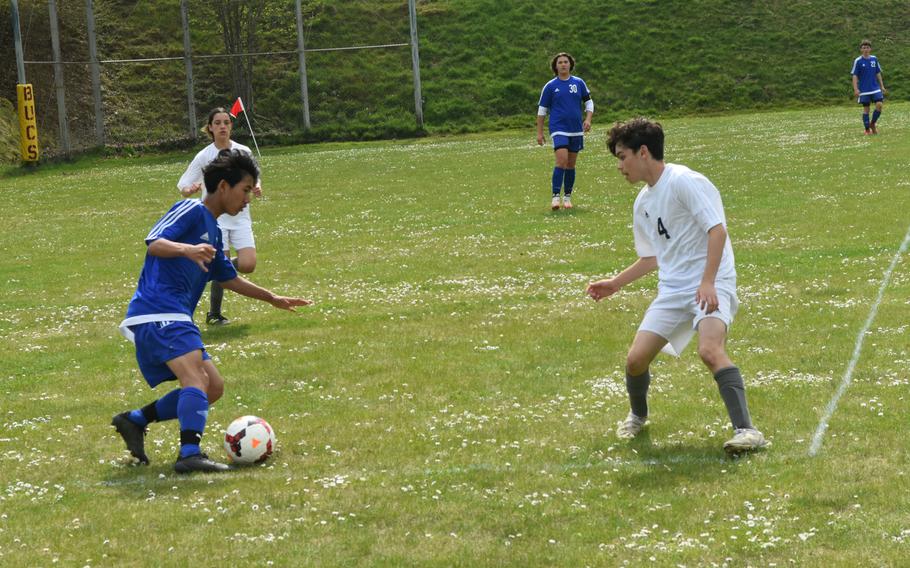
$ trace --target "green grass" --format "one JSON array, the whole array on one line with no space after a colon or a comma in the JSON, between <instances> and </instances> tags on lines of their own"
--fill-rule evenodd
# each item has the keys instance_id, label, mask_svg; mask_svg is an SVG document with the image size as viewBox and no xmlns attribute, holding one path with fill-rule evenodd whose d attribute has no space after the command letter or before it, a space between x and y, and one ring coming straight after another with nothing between
<instances>
[{"instance_id":1,"label":"green grass","mask_svg":"<svg viewBox=\"0 0 910 568\"><path fill-rule=\"evenodd\" d=\"M149 391L136 370L132 346L115 332L141 269L146 231L177 198L174 186L189 154L118 160L93 158L23 174L7 169L0 184L8 198L0 216L0 359L0 565L181 566L191 565L520 566L827 566L901 565L910 554L906 417L910 411L906 318L910 276L905 259L897 265L847 392L835 413L818 457L806 456L820 417L840 382L882 278L907 230L910 199L902 166L910 148L910 105L891 104L878 137L861 137L858 111L852 107L665 121L669 159L707 174L722 192L737 259L741 305L728 350L745 375L753 418L774 444L768 451L732 461L720 449L730 430L716 387L691 346L679 360L661 356L653 366L652 423L643 439L621 444L611 432L626 410L622 370L626 348L655 289L653 276L596 305L582 294L588 280L614 273L634 261L630 223L636 189L622 180L604 146L605 127L596 126L580 159L575 211L548 211L552 152L533 143L533 130L410 141L267 148L263 159L265 198L252 206L260 262L252 280L317 302L296 316L229 294L225 308L234 325L202 333L227 383L226 395L212 410L204 447L219 456L219 433L239 414L261 414L278 430L278 452L267 465L223 475L176 476L171 469L177 446L176 423L152 425L147 441L152 466L132 467L108 420L165 392Z\"/></svg>"},{"instance_id":2,"label":"green grass","mask_svg":"<svg viewBox=\"0 0 910 568\"><path fill-rule=\"evenodd\" d=\"M853 97L849 72L861 38L869 37L881 62L890 101L908 101L910 49L906 23L910 18L910 2L885 0L870 8L851 0L767 2L692 0L575 3L569 10L563 3L505 2L497 0L421 0L416 3L425 130L432 134L532 127L541 87L552 77L548 63L555 52L568 51L577 58L576 74L584 78L592 91L599 122L634 114L684 115L845 104ZM308 89L312 130L303 133L294 9L291 0L268 0L257 28L256 52L277 52L255 58L250 108L259 141L301 142L413 137L417 132L410 49L406 46L364 50L310 51L307 56ZM102 75L107 143L113 147L176 143L187 136L184 63L179 61L102 65ZM169 0L95 0L98 52L102 60L184 55L179 3ZM312 50L409 42L407 0L303 0L306 47ZM210 108L228 105L236 96L227 60L203 58L225 52L222 32L210 2L189 2L197 119L201 122ZM71 64L65 68L70 133L76 150L95 147L93 107L88 66ZM35 87L42 149L48 157L59 153L53 67L30 63L25 71ZM20 0L26 60L52 60L46 0ZM59 2L62 50L67 61L84 61L88 52L84 2ZM0 96L15 102L16 74L9 16L0 11L0 53L9 64L0 67ZM246 135L246 124L241 120L236 133Z\"/></svg>"}]
</instances>

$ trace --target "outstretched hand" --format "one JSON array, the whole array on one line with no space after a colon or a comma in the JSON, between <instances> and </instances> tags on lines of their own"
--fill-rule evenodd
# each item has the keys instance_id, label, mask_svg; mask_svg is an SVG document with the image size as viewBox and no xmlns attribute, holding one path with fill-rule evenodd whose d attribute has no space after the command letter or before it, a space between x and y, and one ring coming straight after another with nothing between
<instances>
[{"instance_id":1,"label":"outstretched hand","mask_svg":"<svg viewBox=\"0 0 910 568\"><path fill-rule=\"evenodd\" d=\"M276 296L270 302L274 307L290 311L297 311L293 308L297 307L312 305L313 301L307 299L281 296Z\"/></svg>"},{"instance_id":2,"label":"outstretched hand","mask_svg":"<svg viewBox=\"0 0 910 568\"><path fill-rule=\"evenodd\" d=\"M621 287L615 283L613 279L606 279L590 283L587 287L586 293L597 302L604 298L612 295L619 291Z\"/></svg>"}]
</instances>

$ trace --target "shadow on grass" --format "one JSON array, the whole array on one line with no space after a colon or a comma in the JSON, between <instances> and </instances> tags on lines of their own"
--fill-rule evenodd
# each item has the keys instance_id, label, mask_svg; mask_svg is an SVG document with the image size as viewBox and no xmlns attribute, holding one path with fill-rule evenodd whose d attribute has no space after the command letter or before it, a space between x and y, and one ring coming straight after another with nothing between
<instances>
[{"instance_id":1,"label":"shadow on grass","mask_svg":"<svg viewBox=\"0 0 910 568\"><path fill-rule=\"evenodd\" d=\"M232 324L221 326L212 326L204 328L203 334L207 339L216 340L224 340L249 337L250 327L248 324Z\"/></svg>"}]
</instances>

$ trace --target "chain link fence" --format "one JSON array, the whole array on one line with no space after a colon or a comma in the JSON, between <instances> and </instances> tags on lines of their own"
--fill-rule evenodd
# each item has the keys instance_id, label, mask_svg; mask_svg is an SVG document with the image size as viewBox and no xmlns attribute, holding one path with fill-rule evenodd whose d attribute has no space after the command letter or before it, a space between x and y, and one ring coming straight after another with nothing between
<instances>
[{"instance_id":1,"label":"chain link fence","mask_svg":"<svg viewBox=\"0 0 910 568\"><path fill-rule=\"evenodd\" d=\"M41 154L52 157L64 154L63 124L68 131L71 151L76 154L101 145L117 148L150 146L179 148L193 144L211 107L228 106L241 95L258 140L283 142L371 137L417 133L410 38L408 2L399 0L301 1L310 127L305 130L295 0L222 1L186 1L187 29L191 53L193 113L189 105L181 1L143 0L19 0L19 17L27 80L35 89ZM0 15L0 46L4 64L1 96L15 103L16 68L10 14ZM97 124L93 91L89 10L93 15L100 84L101 122ZM51 37L51 4L56 8L62 66L62 85L55 86L55 68ZM239 140L246 139L246 121L238 121L234 129ZM65 108L58 105L58 91L62 86ZM363 14L370 14L369 25L364 25Z\"/></svg>"}]
</instances>

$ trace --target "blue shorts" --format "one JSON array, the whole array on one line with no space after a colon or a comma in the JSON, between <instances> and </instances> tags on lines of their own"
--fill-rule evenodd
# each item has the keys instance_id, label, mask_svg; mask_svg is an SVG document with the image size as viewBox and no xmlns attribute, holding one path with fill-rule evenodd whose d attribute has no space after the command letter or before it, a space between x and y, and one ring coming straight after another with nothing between
<instances>
[{"instance_id":1,"label":"blue shorts","mask_svg":"<svg viewBox=\"0 0 910 568\"><path fill-rule=\"evenodd\" d=\"M141 373L151 388L165 381L176 379L175 375L165 363L184 354L197 350L202 350L203 361L211 359L203 345L199 328L193 322L152 322L129 327L135 335L136 357Z\"/></svg>"},{"instance_id":2,"label":"blue shorts","mask_svg":"<svg viewBox=\"0 0 910 568\"><path fill-rule=\"evenodd\" d=\"M567 148L569 152L576 153L582 150L584 146L583 141L585 136L574 136L554 135L552 138L554 149L555 150L562 148Z\"/></svg>"},{"instance_id":3,"label":"blue shorts","mask_svg":"<svg viewBox=\"0 0 910 568\"><path fill-rule=\"evenodd\" d=\"M883 94L881 92L872 94L860 95L858 98L858 103L864 105L868 105L875 102L881 102L884 98Z\"/></svg>"}]
</instances>

